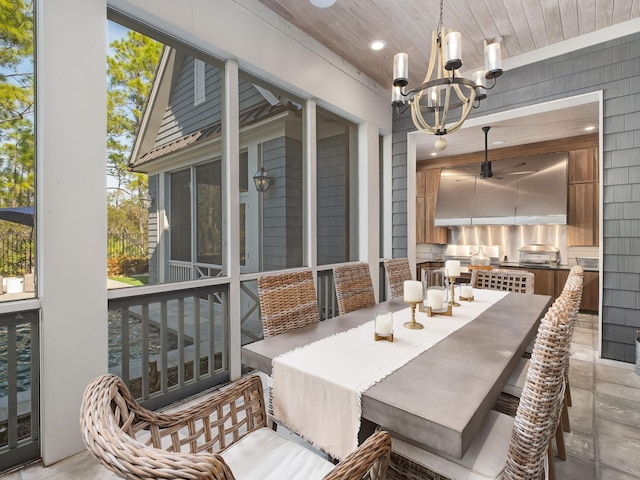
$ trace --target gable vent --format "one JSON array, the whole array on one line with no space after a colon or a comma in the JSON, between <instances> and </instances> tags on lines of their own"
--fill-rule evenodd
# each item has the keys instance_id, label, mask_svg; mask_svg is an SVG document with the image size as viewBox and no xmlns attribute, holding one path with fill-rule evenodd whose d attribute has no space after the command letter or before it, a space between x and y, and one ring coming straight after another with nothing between
<instances>
[{"instance_id":1,"label":"gable vent","mask_svg":"<svg viewBox=\"0 0 640 480\"><path fill-rule=\"evenodd\" d=\"M205 93L205 65L203 61L195 58L194 65L194 106L197 106L201 104L206 100Z\"/></svg>"}]
</instances>

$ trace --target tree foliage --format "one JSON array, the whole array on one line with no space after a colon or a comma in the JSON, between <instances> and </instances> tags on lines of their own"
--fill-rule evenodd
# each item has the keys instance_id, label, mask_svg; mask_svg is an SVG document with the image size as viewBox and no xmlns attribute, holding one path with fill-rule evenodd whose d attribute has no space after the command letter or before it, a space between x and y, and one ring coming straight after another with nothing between
<instances>
[{"instance_id":1,"label":"tree foliage","mask_svg":"<svg viewBox=\"0 0 640 480\"><path fill-rule=\"evenodd\" d=\"M128 31L123 38L113 41L110 45L110 54L107 59L108 75L108 90L107 99L108 119L107 148L108 154L107 165L108 173L117 184L108 194L108 227L111 235L118 236L137 233L140 239L145 238L148 224L148 213L146 201L148 197L148 184L146 175L129 171L128 163L135 137L139 130L141 121L163 47L161 43L155 41L135 31ZM146 251L146 243L140 246L142 251Z\"/></svg>"},{"instance_id":2,"label":"tree foliage","mask_svg":"<svg viewBox=\"0 0 640 480\"><path fill-rule=\"evenodd\" d=\"M33 2L19 0L0 0L0 86L0 207L9 207L33 205L35 192L34 134L33 113L34 99L33 76Z\"/></svg>"},{"instance_id":3,"label":"tree foliage","mask_svg":"<svg viewBox=\"0 0 640 480\"><path fill-rule=\"evenodd\" d=\"M146 176L130 172L127 167L132 145L140 123L162 50L162 44L134 31L128 31L124 38L113 41L110 45L111 53L107 59L108 73L108 136L107 140L108 156L108 174L116 180L115 194L110 196L110 200L118 207L123 197L128 198L136 197L140 199L147 194Z\"/></svg>"}]
</instances>

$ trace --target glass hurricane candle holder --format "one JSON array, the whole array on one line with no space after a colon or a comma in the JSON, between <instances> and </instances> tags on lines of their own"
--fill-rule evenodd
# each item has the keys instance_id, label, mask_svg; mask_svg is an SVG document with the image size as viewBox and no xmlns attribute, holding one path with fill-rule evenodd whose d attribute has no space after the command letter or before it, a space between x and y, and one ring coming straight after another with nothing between
<instances>
[{"instance_id":1,"label":"glass hurricane candle holder","mask_svg":"<svg viewBox=\"0 0 640 480\"><path fill-rule=\"evenodd\" d=\"M385 340L393 342L393 313L387 313L377 314L375 318L374 325L375 332L374 333L374 341Z\"/></svg>"},{"instance_id":2,"label":"glass hurricane candle holder","mask_svg":"<svg viewBox=\"0 0 640 480\"><path fill-rule=\"evenodd\" d=\"M470 302L474 300L473 292L473 288L470 285L466 284L461 284L460 286L460 290L459 299L462 301L466 301Z\"/></svg>"}]
</instances>

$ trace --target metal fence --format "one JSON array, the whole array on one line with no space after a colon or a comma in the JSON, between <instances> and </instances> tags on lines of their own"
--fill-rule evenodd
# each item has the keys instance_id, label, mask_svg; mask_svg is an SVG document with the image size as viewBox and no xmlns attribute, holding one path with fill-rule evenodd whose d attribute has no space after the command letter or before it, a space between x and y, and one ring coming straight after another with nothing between
<instances>
[{"instance_id":1,"label":"metal fence","mask_svg":"<svg viewBox=\"0 0 640 480\"><path fill-rule=\"evenodd\" d=\"M125 232L108 232L108 238L107 251L109 259L120 255L126 255L134 257L146 257L148 254L148 240L145 234Z\"/></svg>"},{"instance_id":2,"label":"metal fence","mask_svg":"<svg viewBox=\"0 0 640 480\"><path fill-rule=\"evenodd\" d=\"M16 277L21 276L32 271L34 264L34 243L33 239L24 237L19 235L3 235L0 239L0 276L9 277Z\"/></svg>"}]
</instances>

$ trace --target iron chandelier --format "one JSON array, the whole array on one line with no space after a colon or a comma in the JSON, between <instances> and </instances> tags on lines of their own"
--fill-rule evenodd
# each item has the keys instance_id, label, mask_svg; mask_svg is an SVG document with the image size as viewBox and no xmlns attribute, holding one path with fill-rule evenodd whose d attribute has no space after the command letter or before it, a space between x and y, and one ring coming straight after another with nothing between
<instances>
[{"instance_id":1,"label":"iron chandelier","mask_svg":"<svg viewBox=\"0 0 640 480\"><path fill-rule=\"evenodd\" d=\"M426 76L422 84L406 91L408 83L408 53L399 53L394 55L392 105L400 114L410 107L413 122L419 131L438 136L434 146L439 150L446 148L447 143L443 136L459 129L467 118L473 108L477 108L486 95L486 90L493 88L498 77L503 74L500 44L503 37L497 37L490 42L485 40L484 53L484 70L475 71L471 79L463 77L458 70L462 67L461 34L455 31L447 31L443 25L443 0L441 0L439 22L437 28L432 34L431 52ZM491 80L492 84L488 87L486 80Z\"/></svg>"}]
</instances>

